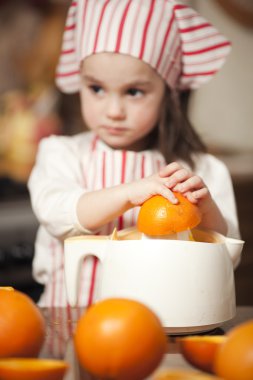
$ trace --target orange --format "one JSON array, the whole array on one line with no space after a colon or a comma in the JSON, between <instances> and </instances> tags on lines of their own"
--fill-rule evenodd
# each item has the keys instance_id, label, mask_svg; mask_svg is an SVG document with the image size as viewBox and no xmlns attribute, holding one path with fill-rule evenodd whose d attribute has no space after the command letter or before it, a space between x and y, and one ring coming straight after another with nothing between
<instances>
[{"instance_id":1,"label":"orange","mask_svg":"<svg viewBox=\"0 0 253 380\"><path fill-rule=\"evenodd\" d=\"M137 222L137 226L139 231L151 236L166 235L175 233L191 229L198 225L201 220L201 213L198 207L190 202L186 197L179 193L174 193L179 202L177 204L173 204L167 199L159 195L154 196L143 203L140 209Z\"/></svg>"},{"instance_id":2,"label":"orange","mask_svg":"<svg viewBox=\"0 0 253 380\"><path fill-rule=\"evenodd\" d=\"M18 358L13 358L11 359L0 359L0 380L62 380L65 373L68 368L68 364L64 361L60 360L46 359Z\"/></svg>"},{"instance_id":3,"label":"orange","mask_svg":"<svg viewBox=\"0 0 253 380\"><path fill-rule=\"evenodd\" d=\"M15 290L5 290L3 287L0 291L0 357L32 357L37 356L42 346L45 335L45 322L43 316L32 299L23 293Z\"/></svg>"},{"instance_id":4,"label":"orange","mask_svg":"<svg viewBox=\"0 0 253 380\"><path fill-rule=\"evenodd\" d=\"M217 352L214 363L214 370L217 375L227 380L253 380L253 320L245 322L234 328L229 331L227 335L227 339L225 341L220 347Z\"/></svg>"},{"instance_id":5,"label":"orange","mask_svg":"<svg viewBox=\"0 0 253 380\"><path fill-rule=\"evenodd\" d=\"M92 306L85 312L78 322L74 337L75 347L81 366L93 375L101 379L134 380L143 379L147 376L157 367L166 351L167 345L166 337L161 324L156 315L147 307L141 303L130 299L111 298L103 300Z\"/></svg>"},{"instance_id":6,"label":"orange","mask_svg":"<svg viewBox=\"0 0 253 380\"><path fill-rule=\"evenodd\" d=\"M217 351L221 344L225 341L226 337L223 335L205 335L201 336L189 336L178 339L180 350L186 360L192 365L199 369L203 370L203 371L212 373L213 369L214 359Z\"/></svg>"}]
</instances>

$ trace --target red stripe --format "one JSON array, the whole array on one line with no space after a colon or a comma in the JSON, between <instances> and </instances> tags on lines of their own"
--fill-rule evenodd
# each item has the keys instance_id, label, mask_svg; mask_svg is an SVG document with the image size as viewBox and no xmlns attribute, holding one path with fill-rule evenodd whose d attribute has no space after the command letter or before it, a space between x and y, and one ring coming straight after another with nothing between
<instances>
[{"instance_id":1,"label":"red stripe","mask_svg":"<svg viewBox=\"0 0 253 380\"><path fill-rule=\"evenodd\" d=\"M187 9L189 8L185 5L175 5L173 8L174 11L180 9Z\"/></svg>"},{"instance_id":2,"label":"red stripe","mask_svg":"<svg viewBox=\"0 0 253 380\"><path fill-rule=\"evenodd\" d=\"M93 53L96 52L96 49L99 36L101 25L104 13L107 6L109 2L109 0L107 0L104 4L104 5L101 12L98 25L97 29L96 34L93 50Z\"/></svg>"},{"instance_id":3,"label":"red stripe","mask_svg":"<svg viewBox=\"0 0 253 380\"><path fill-rule=\"evenodd\" d=\"M172 18L171 16L170 22L169 24L165 35L164 38L161 51L156 66L157 71L159 67L159 66L161 62L162 56L163 58L164 51L169 34L170 30L171 30L172 24L175 18L175 14L173 12Z\"/></svg>"},{"instance_id":4,"label":"red stripe","mask_svg":"<svg viewBox=\"0 0 253 380\"><path fill-rule=\"evenodd\" d=\"M128 11L131 1L132 0L129 0L123 14L123 16L121 20L118 35L115 50L115 52L119 52L121 42L123 31L124 26L125 24L125 20L127 16Z\"/></svg>"},{"instance_id":5,"label":"red stripe","mask_svg":"<svg viewBox=\"0 0 253 380\"><path fill-rule=\"evenodd\" d=\"M148 29L151 19L154 8L155 2L155 0L152 0L148 15L145 25L142 38L142 43L140 52L139 57L141 60L144 54L146 44L147 34Z\"/></svg>"},{"instance_id":6,"label":"red stripe","mask_svg":"<svg viewBox=\"0 0 253 380\"><path fill-rule=\"evenodd\" d=\"M187 56L200 54L204 53L217 49L222 48L226 46L230 46L230 43L228 41L218 44L205 48L193 51L186 52L185 50L183 53L183 55Z\"/></svg>"},{"instance_id":7,"label":"red stripe","mask_svg":"<svg viewBox=\"0 0 253 380\"><path fill-rule=\"evenodd\" d=\"M187 77L202 76L210 76L214 75L217 71L219 69L211 71L205 72L199 72L189 73L188 74L186 73L181 74L184 76L182 77Z\"/></svg>"},{"instance_id":8,"label":"red stripe","mask_svg":"<svg viewBox=\"0 0 253 380\"><path fill-rule=\"evenodd\" d=\"M61 55L64 55L73 53L75 50L74 48L70 49L64 50L61 51Z\"/></svg>"},{"instance_id":9,"label":"red stripe","mask_svg":"<svg viewBox=\"0 0 253 380\"><path fill-rule=\"evenodd\" d=\"M182 29L180 27L179 31L182 33L186 33L202 29L212 26L210 23L202 23L204 24L197 25L190 27Z\"/></svg>"},{"instance_id":10,"label":"red stripe","mask_svg":"<svg viewBox=\"0 0 253 380\"><path fill-rule=\"evenodd\" d=\"M64 77L68 77L74 75L80 74L80 71L78 70L74 71L65 73L57 73L56 76L58 78Z\"/></svg>"},{"instance_id":11,"label":"red stripe","mask_svg":"<svg viewBox=\"0 0 253 380\"><path fill-rule=\"evenodd\" d=\"M77 6L77 2L75 1L74 0L70 6L71 7L76 7Z\"/></svg>"},{"instance_id":12,"label":"red stripe","mask_svg":"<svg viewBox=\"0 0 253 380\"><path fill-rule=\"evenodd\" d=\"M76 23L70 25L69 26L65 26L64 31L67 31L72 30L76 28Z\"/></svg>"},{"instance_id":13,"label":"red stripe","mask_svg":"<svg viewBox=\"0 0 253 380\"><path fill-rule=\"evenodd\" d=\"M141 162L141 178L144 178L145 174L145 156L143 156Z\"/></svg>"}]
</instances>

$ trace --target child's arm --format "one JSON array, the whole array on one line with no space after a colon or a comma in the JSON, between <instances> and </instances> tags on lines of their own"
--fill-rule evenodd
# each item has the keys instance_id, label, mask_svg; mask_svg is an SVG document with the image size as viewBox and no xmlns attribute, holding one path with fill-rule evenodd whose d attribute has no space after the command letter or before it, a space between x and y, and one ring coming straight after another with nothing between
<instances>
[{"instance_id":1,"label":"child's arm","mask_svg":"<svg viewBox=\"0 0 253 380\"><path fill-rule=\"evenodd\" d=\"M80 222L86 229L93 230L112 220L132 207L140 205L152 196L158 194L162 195L173 203L177 202L171 190L180 192L186 196L191 202L198 205L202 213L202 221L200 225L205 228L211 229L226 235L228 230L227 223L220 210L211 195L207 187L201 177L196 175L183 167L178 163L175 162L168 165L157 174L151 176L131 183L84 194L80 197L77 208L77 215Z\"/></svg>"},{"instance_id":2,"label":"child's arm","mask_svg":"<svg viewBox=\"0 0 253 380\"><path fill-rule=\"evenodd\" d=\"M230 178L222 164L213 160L203 160L204 164L199 172L199 189L195 189L197 184L190 183L196 177L191 173L182 171L182 167L176 163L169 164L157 174L129 183L101 190L89 192L82 187L83 179L83 174L76 156L76 144L72 145L72 140L62 137L50 137L41 143L38 152L37 159L28 183L33 209L40 223L54 236L62 240L67 236L85 233L91 233L104 224L125 212L132 207L140 205L147 199L156 194L160 194L171 201L176 202L171 190L176 189L176 184L186 184L190 188L178 190L185 194L193 203L197 202L201 208L204 215L202 225L226 234L226 221L228 224L228 230L231 237L239 237L239 233L234 199ZM205 178L207 171L209 173L208 178L209 187L213 196L214 202L201 178ZM218 179L222 178L222 184L216 180L210 182L210 178L216 177L217 170L219 174Z\"/></svg>"},{"instance_id":3,"label":"child's arm","mask_svg":"<svg viewBox=\"0 0 253 380\"><path fill-rule=\"evenodd\" d=\"M228 230L227 222L226 221L216 203L212 197L207 187L201 177L196 175L179 164L177 163L173 163L168 165L159 172L160 176L168 178L167 182L171 190L180 192L186 196L191 203L197 204L200 209L202 213L202 221L200 225L202 227L214 230L223 234L226 235Z\"/></svg>"},{"instance_id":4,"label":"child's arm","mask_svg":"<svg viewBox=\"0 0 253 380\"><path fill-rule=\"evenodd\" d=\"M157 174L129 183L91 192L85 192L80 198L77 205L77 215L80 223L85 229L94 230L111 221L125 212L129 209L135 206L139 206L146 200L154 195L159 194L170 200L173 203L177 203L177 200L167 185L168 177L161 177L157 172Z\"/></svg>"}]
</instances>

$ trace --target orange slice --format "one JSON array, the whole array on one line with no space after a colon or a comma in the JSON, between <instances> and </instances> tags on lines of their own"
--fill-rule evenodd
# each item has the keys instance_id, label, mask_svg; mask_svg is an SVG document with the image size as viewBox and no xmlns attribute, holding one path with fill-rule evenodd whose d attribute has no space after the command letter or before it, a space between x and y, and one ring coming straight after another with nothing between
<instances>
[{"instance_id":1,"label":"orange slice","mask_svg":"<svg viewBox=\"0 0 253 380\"><path fill-rule=\"evenodd\" d=\"M220 378L203 373L193 371L189 370L184 370L176 369L174 370L165 370L159 373L158 373L154 376L154 380L216 380L220 379Z\"/></svg>"},{"instance_id":2,"label":"orange slice","mask_svg":"<svg viewBox=\"0 0 253 380\"><path fill-rule=\"evenodd\" d=\"M221 345L227 338L223 335L204 335L200 336L189 336L182 338L178 339L180 350L186 360L192 365L204 371L208 372L213 373L213 369L215 356L218 349Z\"/></svg>"},{"instance_id":3,"label":"orange slice","mask_svg":"<svg viewBox=\"0 0 253 380\"><path fill-rule=\"evenodd\" d=\"M22 358L9 358L7 359L0 359L0 380L62 380L65 373L69 366L64 360L44 359Z\"/></svg>"}]
</instances>

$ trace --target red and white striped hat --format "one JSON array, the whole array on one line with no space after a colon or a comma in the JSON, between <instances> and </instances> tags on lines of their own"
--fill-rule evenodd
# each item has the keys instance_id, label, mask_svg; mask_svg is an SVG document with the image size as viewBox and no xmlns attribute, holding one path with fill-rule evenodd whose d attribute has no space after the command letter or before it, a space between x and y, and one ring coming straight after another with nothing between
<instances>
[{"instance_id":1,"label":"red and white striped hat","mask_svg":"<svg viewBox=\"0 0 253 380\"><path fill-rule=\"evenodd\" d=\"M230 49L230 42L222 35L205 19L192 9L176 0L72 0L68 13L63 38L63 43L56 75L56 83L63 92L70 93L80 91L80 64L82 60L93 54L101 52L111 52L125 54L135 57L147 63L156 70L171 88L188 89L196 88L210 79L221 67Z\"/></svg>"}]
</instances>

